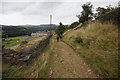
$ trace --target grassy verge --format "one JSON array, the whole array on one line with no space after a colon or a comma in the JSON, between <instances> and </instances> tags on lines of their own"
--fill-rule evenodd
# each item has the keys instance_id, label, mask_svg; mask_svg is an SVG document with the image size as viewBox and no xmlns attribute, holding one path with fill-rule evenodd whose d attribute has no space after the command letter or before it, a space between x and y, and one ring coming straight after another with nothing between
<instances>
[{"instance_id":1,"label":"grassy verge","mask_svg":"<svg viewBox=\"0 0 120 80\"><path fill-rule=\"evenodd\" d=\"M89 27L86 26L86 27L76 30L68 30L63 36L63 40L68 44L73 47L76 51L77 52L86 59L86 60L96 72L100 74L101 77L108 78L114 78L118 77L118 27L114 25L112 23L102 24L98 23L100 22L96 22L94 23L89 25Z\"/></svg>"}]
</instances>

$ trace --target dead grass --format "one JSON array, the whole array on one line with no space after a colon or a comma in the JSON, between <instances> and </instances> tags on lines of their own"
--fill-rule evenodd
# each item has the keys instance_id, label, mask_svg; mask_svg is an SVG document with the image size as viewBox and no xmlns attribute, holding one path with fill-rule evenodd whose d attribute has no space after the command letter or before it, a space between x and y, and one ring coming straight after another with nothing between
<instances>
[{"instance_id":1,"label":"dead grass","mask_svg":"<svg viewBox=\"0 0 120 80\"><path fill-rule=\"evenodd\" d=\"M114 78L118 77L118 27L114 25L111 23L102 24L98 22L96 22L92 24L89 24L89 27L82 28L75 31L76 30L70 30L64 34L64 38L63 38L65 42L72 46L80 55L84 57L87 61L95 70L95 71L101 75L101 77L108 78ZM76 40L76 38L81 38L83 41L83 43L78 43L74 40Z\"/></svg>"}]
</instances>

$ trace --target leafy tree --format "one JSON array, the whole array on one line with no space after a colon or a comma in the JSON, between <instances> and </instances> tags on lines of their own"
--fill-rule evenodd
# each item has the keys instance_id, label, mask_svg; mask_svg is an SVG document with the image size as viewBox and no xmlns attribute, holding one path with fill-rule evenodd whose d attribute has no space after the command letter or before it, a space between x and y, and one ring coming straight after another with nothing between
<instances>
[{"instance_id":1,"label":"leafy tree","mask_svg":"<svg viewBox=\"0 0 120 80\"><path fill-rule=\"evenodd\" d=\"M107 7L106 11L108 12L114 10L115 8L110 5L109 6L105 6Z\"/></svg>"},{"instance_id":2,"label":"leafy tree","mask_svg":"<svg viewBox=\"0 0 120 80\"><path fill-rule=\"evenodd\" d=\"M106 6L107 8L100 7L96 8L96 12L98 12L94 14L94 17L97 18L101 17L102 15L107 13L115 9L112 7L111 6L111 5L108 6Z\"/></svg>"},{"instance_id":3,"label":"leafy tree","mask_svg":"<svg viewBox=\"0 0 120 80\"><path fill-rule=\"evenodd\" d=\"M92 10L93 8L93 4L92 6L90 2L87 3L82 5L83 11L82 10L81 15L77 15L77 16L79 19L79 23L85 23L83 22L90 20L88 19L92 19L93 14Z\"/></svg>"},{"instance_id":4,"label":"leafy tree","mask_svg":"<svg viewBox=\"0 0 120 80\"><path fill-rule=\"evenodd\" d=\"M71 29L72 29L78 25L79 25L79 22L74 22L68 27Z\"/></svg>"},{"instance_id":5,"label":"leafy tree","mask_svg":"<svg viewBox=\"0 0 120 80\"><path fill-rule=\"evenodd\" d=\"M58 27L57 28L55 32L57 33L55 34L61 35L59 34L64 34L62 33L66 30L66 26L65 26L60 22Z\"/></svg>"}]
</instances>

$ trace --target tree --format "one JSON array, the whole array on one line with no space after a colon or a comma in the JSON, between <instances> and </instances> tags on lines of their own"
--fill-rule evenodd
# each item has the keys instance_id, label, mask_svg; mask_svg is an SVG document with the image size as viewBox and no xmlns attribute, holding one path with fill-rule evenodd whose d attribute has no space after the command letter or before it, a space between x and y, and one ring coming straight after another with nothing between
<instances>
[{"instance_id":1,"label":"tree","mask_svg":"<svg viewBox=\"0 0 120 80\"><path fill-rule=\"evenodd\" d=\"M60 35L61 33L62 35L66 28L61 22L60 22L58 27L57 28L55 32L56 32L56 34Z\"/></svg>"},{"instance_id":2,"label":"tree","mask_svg":"<svg viewBox=\"0 0 120 80\"><path fill-rule=\"evenodd\" d=\"M112 7L111 6L111 5L107 6L105 7L107 8L100 7L96 8L96 12L98 12L93 15L95 16L93 17L98 18L107 13L115 9Z\"/></svg>"},{"instance_id":3,"label":"tree","mask_svg":"<svg viewBox=\"0 0 120 80\"><path fill-rule=\"evenodd\" d=\"M77 16L79 19L79 23L84 23L84 22L89 20L92 19L93 14L92 10L93 8L93 4L92 6L90 2L87 3L82 5L83 11L82 10L81 15L77 15Z\"/></svg>"},{"instance_id":4,"label":"tree","mask_svg":"<svg viewBox=\"0 0 120 80\"><path fill-rule=\"evenodd\" d=\"M99 18L101 16L106 13L106 9L101 7L99 7L96 9L97 13L95 14L95 18Z\"/></svg>"},{"instance_id":5,"label":"tree","mask_svg":"<svg viewBox=\"0 0 120 80\"><path fill-rule=\"evenodd\" d=\"M80 22L74 22L68 27L71 29L72 29L80 24L78 23Z\"/></svg>"}]
</instances>

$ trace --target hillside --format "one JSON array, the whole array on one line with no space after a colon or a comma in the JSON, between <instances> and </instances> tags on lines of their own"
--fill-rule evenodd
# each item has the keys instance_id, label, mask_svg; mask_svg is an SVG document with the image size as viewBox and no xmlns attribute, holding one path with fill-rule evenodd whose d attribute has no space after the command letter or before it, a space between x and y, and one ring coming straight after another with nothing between
<instances>
[{"instance_id":1,"label":"hillside","mask_svg":"<svg viewBox=\"0 0 120 80\"><path fill-rule=\"evenodd\" d=\"M102 77L107 78L114 78L118 77L118 27L114 25L111 23L106 23L102 24L99 22L95 22L93 23L76 30L72 29L67 30L64 34L63 37L64 42L71 46L76 52L86 60L88 64L90 64L93 69Z\"/></svg>"},{"instance_id":2,"label":"hillside","mask_svg":"<svg viewBox=\"0 0 120 80\"><path fill-rule=\"evenodd\" d=\"M52 29L56 29L57 24L56 26L56 24L52 24L52 26L49 25L51 24L43 24L39 25L20 25L26 28L38 30L45 30Z\"/></svg>"},{"instance_id":3,"label":"hillside","mask_svg":"<svg viewBox=\"0 0 120 80\"><path fill-rule=\"evenodd\" d=\"M63 43L62 41L58 42L56 40L56 35L52 35L54 36L50 39L50 43L48 47L46 47L42 53L40 52L39 51L40 48L37 49L39 50L34 50L37 52L41 54L36 58L34 58L28 66L24 65L12 65L8 63L3 62L3 77L6 78L69 78L99 78L97 77L104 78L117 78L118 76L118 31L118 27L114 25L111 23L106 24L102 24L98 22L94 22L94 23L88 25L81 28L74 29L70 29L66 31L63 35ZM78 28L81 24L77 26ZM20 37L15 37L18 38Z\"/></svg>"},{"instance_id":4,"label":"hillside","mask_svg":"<svg viewBox=\"0 0 120 80\"><path fill-rule=\"evenodd\" d=\"M12 37L24 35L28 35L30 33L26 31L28 30L27 29L23 27L19 26L2 26L2 36L3 38L8 37Z\"/></svg>"},{"instance_id":5,"label":"hillside","mask_svg":"<svg viewBox=\"0 0 120 80\"><path fill-rule=\"evenodd\" d=\"M45 24L43 25L24 25L14 26L2 25L3 34L2 32L3 35L2 36L3 38L10 37L14 37L18 36L29 35L34 32L41 31L45 30L43 31L51 29L55 30L57 26L58 25L53 24L51 27L49 24Z\"/></svg>"}]
</instances>

